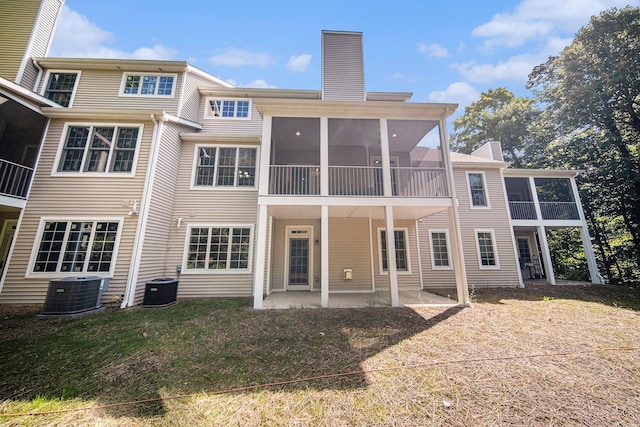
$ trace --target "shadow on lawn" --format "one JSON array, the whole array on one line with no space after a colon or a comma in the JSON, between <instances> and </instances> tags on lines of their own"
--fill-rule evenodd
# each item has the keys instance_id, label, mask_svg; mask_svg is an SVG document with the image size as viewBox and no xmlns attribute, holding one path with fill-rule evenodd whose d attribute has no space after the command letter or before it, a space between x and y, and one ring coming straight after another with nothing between
<instances>
[{"instance_id":1,"label":"shadow on lawn","mask_svg":"<svg viewBox=\"0 0 640 427\"><path fill-rule=\"evenodd\" d=\"M634 287L614 285L594 285L590 284L580 285L559 285L537 284L528 284L523 288L505 288L475 289L473 292L475 300L480 303L502 304L502 300L509 299L532 301L540 301L550 299L568 299L588 302L592 302L629 309L640 312L640 287Z\"/></svg>"},{"instance_id":2,"label":"shadow on lawn","mask_svg":"<svg viewBox=\"0 0 640 427\"><path fill-rule=\"evenodd\" d=\"M167 309L113 311L72 321L44 321L25 316L0 320L0 373L0 396L1 400L29 402L38 397L53 399L77 398L97 401L104 404L187 394L219 392L236 388L363 370L363 361L448 319L463 309L458 307L433 309L433 317L424 317L409 308L315 309L296 309L277 311L253 311L246 301L231 304L212 301L183 302ZM306 389L350 389L367 387L365 374L357 373L352 375L294 383L276 387L287 390ZM165 406L159 401L147 404L106 409L110 415L148 417L163 415Z\"/></svg>"}]
</instances>

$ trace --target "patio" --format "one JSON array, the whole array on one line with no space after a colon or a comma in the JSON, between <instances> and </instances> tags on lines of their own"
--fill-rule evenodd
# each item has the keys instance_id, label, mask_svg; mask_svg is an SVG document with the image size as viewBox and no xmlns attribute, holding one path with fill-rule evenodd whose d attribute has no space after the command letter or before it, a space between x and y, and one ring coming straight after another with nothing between
<instances>
[{"instance_id":1,"label":"patio","mask_svg":"<svg viewBox=\"0 0 640 427\"><path fill-rule=\"evenodd\" d=\"M273 292L263 300L263 309L314 308L321 308L320 292L298 291L289 291L287 292ZM376 307L386 307L390 306L390 296L388 290L379 290L373 293L330 293L329 298L329 308L353 308ZM415 290L399 290L399 305L408 307L424 305L435 306L454 306L458 304L455 300L427 292L422 290L417 289Z\"/></svg>"}]
</instances>

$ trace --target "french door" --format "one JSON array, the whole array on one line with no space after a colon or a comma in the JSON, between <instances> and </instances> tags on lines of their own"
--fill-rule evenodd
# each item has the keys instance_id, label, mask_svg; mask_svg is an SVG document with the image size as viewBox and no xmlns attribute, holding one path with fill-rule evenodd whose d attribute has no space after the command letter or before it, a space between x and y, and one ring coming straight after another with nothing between
<instances>
[{"instance_id":1,"label":"french door","mask_svg":"<svg viewBox=\"0 0 640 427\"><path fill-rule=\"evenodd\" d=\"M285 270L285 288L288 290L311 290L313 271L312 265L313 255L313 226L288 226L286 229L286 247Z\"/></svg>"}]
</instances>

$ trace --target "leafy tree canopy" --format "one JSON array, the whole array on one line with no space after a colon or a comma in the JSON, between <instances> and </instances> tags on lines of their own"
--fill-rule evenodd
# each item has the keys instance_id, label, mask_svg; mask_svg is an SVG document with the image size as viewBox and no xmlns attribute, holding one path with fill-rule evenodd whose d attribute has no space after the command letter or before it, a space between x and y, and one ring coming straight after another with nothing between
<instances>
[{"instance_id":1,"label":"leafy tree canopy","mask_svg":"<svg viewBox=\"0 0 640 427\"><path fill-rule=\"evenodd\" d=\"M501 143L505 160L512 163L516 167L524 167L527 162L527 143L530 139L529 125L536 120L539 113L534 104L534 99L515 97L513 93L504 88L490 90L482 94L479 100L466 107L464 115L454 120L454 132L451 136L452 149L464 153L469 154L485 143L491 141L500 141Z\"/></svg>"}]
</instances>

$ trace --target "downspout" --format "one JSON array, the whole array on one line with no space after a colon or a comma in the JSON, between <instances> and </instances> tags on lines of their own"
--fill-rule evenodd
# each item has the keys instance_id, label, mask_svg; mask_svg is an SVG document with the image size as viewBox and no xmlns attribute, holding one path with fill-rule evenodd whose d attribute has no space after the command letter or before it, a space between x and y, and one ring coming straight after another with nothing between
<instances>
[{"instance_id":1,"label":"downspout","mask_svg":"<svg viewBox=\"0 0 640 427\"><path fill-rule=\"evenodd\" d=\"M38 62L34 57L32 60L34 66L38 69L38 73L35 80L33 89L31 90L35 93L38 93L37 89L40 83L42 77L43 71L42 67L41 67Z\"/></svg>"},{"instance_id":2,"label":"downspout","mask_svg":"<svg viewBox=\"0 0 640 427\"><path fill-rule=\"evenodd\" d=\"M148 212L151 200L150 194L153 184L159 151L160 144L159 140L162 133L162 126L165 118L157 119L154 113L150 115L151 120L154 124L154 130L152 138L151 146L146 175L138 217L139 217L135 237L125 292L121 307L123 309L134 305L140 263L142 255L142 249L146 232L146 228L148 221Z\"/></svg>"}]
</instances>

